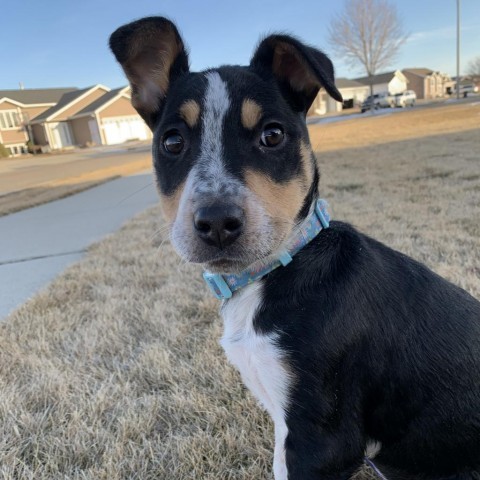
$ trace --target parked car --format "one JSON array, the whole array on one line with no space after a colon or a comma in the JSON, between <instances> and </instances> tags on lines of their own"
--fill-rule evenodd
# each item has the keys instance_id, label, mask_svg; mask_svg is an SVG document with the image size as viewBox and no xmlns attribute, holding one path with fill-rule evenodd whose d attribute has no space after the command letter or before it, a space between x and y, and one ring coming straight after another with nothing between
<instances>
[{"instance_id":1,"label":"parked car","mask_svg":"<svg viewBox=\"0 0 480 480\"><path fill-rule=\"evenodd\" d=\"M374 94L373 96L369 95L363 102L361 105L361 113L363 113L368 110L381 108L380 107L379 102L379 96L378 94Z\"/></svg>"},{"instance_id":2,"label":"parked car","mask_svg":"<svg viewBox=\"0 0 480 480\"><path fill-rule=\"evenodd\" d=\"M469 94L478 92L478 88L476 85L472 83L473 84L461 84L460 87L460 95L464 96L462 97L467 97L468 95ZM455 93L455 92L456 91L452 92Z\"/></svg>"},{"instance_id":3,"label":"parked car","mask_svg":"<svg viewBox=\"0 0 480 480\"><path fill-rule=\"evenodd\" d=\"M374 96L368 96L362 104L361 107L361 112L363 113L368 110L373 109L393 107L395 106L395 102L394 98L387 92L377 94L372 95Z\"/></svg>"},{"instance_id":4,"label":"parked car","mask_svg":"<svg viewBox=\"0 0 480 480\"><path fill-rule=\"evenodd\" d=\"M395 107L395 97L391 95L387 92L379 94L378 103L380 107L385 108L391 108Z\"/></svg>"},{"instance_id":5,"label":"parked car","mask_svg":"<svg viewBox=\"0 0 480 480\"><path fill-rule=\"evenodd\" d=\"M404 108L405 107L410 106L414 106L416 102L417 96L416 98L416 93L412 90L407 90L403 92L395 94L395 106Z\"/></svg>"}]
</instances>

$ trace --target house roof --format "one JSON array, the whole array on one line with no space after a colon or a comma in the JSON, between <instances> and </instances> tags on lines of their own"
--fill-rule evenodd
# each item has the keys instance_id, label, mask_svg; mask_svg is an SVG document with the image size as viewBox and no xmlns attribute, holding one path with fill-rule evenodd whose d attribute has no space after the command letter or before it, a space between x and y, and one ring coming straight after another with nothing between
<instances>
[{"instance_id":1,"label":"house roof","mask_svg":"<svg viewBox=\"0 0 480 480\"><path fill-rule=\"evenodd\" d=\"M57 88L10 90L0 90L0 99L4 97L20 103L24 105L47 104L54 104L66 93L77 90L77 87L67 87L65 88Z\"/></svg>"},{"instance_id":2,"label":"house roof","mask_svg":"<svg viewBox=\"0 0 480 480\"><path fill-rule=\"evenodd\" d=\"M105 88L103 89L108 90L107 88L100 85L95 85L83 89L79 89L65 93L62 96L56 105L55 105L43 112L34 119L32 123L40 123L47 120L52 117L59 113L77 100L85 94L93 90L98 87Z\"/></svg>"},{"instance_id":3,"label":"house roof","mask_svg":"<svg viewBox=\"0 0 480 480\"><path fill-rule=\"evenodd\" d=\"M70 92L64 93L56 105L55 105L43 112L34 119L37 124L40 121L47 119L62 109L92 88L93 87L88 87L88 88L76 90Z\"/></svg>"},{"instance_id":4,"label":"house roof","mask_svg":"<svg viewBox=\"0 0 480 480\"><path fill-rule=\"evenodd\" d=\"M354 79L354 80L363 84L364 85L370 85L371 79L372 77L373 79L373 84L388 83L395 75L397 71L398 70L394 70L394 71L387 72L375 75L371 77L362 77Z\"/></svg>"},{"instance_id":5,"label":"house roof","mask_svg":"<svg viewBox=\"0 0 480 480\"><path fill-rule=\"evenodd\" d=\"M335 80L335 84L338 89L353 88L357 88L366 86L364 84L355 80L353 80L345 78L338 78Z\"/></svg>"},{"instance_id":6,"label":"house roof","mask_svg":"<svg viewBox=\"0 0 480 480\"><path fill-rule=\"evenodd\" d=\"M434 73L431 69L425 68L409 68L401 70L404 72L411 73L420 76L428 76Z\"/></svg>"},{"instance_id":7,"label":"house roof","mask_svg":"<svg viewBox=\"0 0 480 480\"><path fill-rule=\"evenodd\" d=\"M124 96L125 98L129 98L125 93L125 87L122 87L109 91L99 98L74 115L76 117L82 116L95 113L98 110L116 97Z\"/></svg>"}]
</instances>

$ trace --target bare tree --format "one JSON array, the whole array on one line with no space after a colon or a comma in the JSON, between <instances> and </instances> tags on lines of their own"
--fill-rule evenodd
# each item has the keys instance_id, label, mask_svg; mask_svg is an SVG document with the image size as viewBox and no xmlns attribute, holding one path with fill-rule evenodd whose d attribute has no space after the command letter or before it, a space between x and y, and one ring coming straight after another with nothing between
<instances>
[{"instance_id":1,"label":"bare tree","mask_svg":"<svg viewBox=\"0 0 480 480\"><path fill-rule=\"evenodd\" d=\"M389 0L346 0L343 11L335 16L329 27L329 41L335 53L340 56L352 67L356 68L361 67L366 73L370 80L370 93L373 97L373 76L380 70L391 64L395 59L401 46L409 36L404 33L401 21L396 8Z\"/></svg>"},{"instance_id":2,"label":"bare tree","mask_svg":"<svg viewBox=\"0 0 480 480\"><path fill-rule=\"evenodd\" d=\"M468 63L467 70L467 75L474 83L480 82L480 56L477 56Z\"/></svg>"}]
</instances>

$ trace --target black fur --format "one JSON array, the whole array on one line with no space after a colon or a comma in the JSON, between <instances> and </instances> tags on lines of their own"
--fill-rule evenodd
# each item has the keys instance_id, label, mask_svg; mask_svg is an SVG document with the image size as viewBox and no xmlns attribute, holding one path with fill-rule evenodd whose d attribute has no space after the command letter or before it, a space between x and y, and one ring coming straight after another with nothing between
<instances>
[{"instance_id":1,"label":"black fur","mask_svg":"<svg viewBox=\"0 0 480 480\"><path fill-rule=\"evenodd\" d=\"M288 411L287 463L291 479L347 479L361 463L367 438L380 441L383 447L375 461L390 479L416 479L473 478L474 472L480 472L480 303L463 290L440 277L421 264L358 232L350 226L339 222L332 222L331 226L301 251L287 267L275 270L265 280L265 297L254 323L258 332L279 334L279 346L286 354L296 380Z\"/></svg>"},{"instance_id":2,"label":"black fur","mask_svg":"<svg viewBox=\"0 0 480 480\"><path fill-rule=\"evenodd\" d=\"M162 42L165 36L170 42L172 38L178 47L178 54L172 60L172 64L168 66L168 76L170 84L189 72L189 65L188 54L176 26L168 19L161 17L146 17L122 26L112 33L109 39L109 46L116 59L122 66L130 82L132 94L132 102L137 110L149 127L153 129L158 120L164 105L164 100L168 90L155 92L156 101L150 101L146 103L142 100L142 91L151 89L152 82L148 81L163 64L162 53L167 50Z\"/></svg>"},{"instance_id":3,"label":"black fur","mask_svg":"<svg viewBox=\"0 0 480 480\"><path fill-rule=\"evenodd\" d=\"M287 59L275 74L283 91L288 92L287 97L293 97L291 104L295 110L306 112L318 93L319 89L323 86L329 95L341 103L343 99L334 82L334 70L332 62L324 53L315 48L308 46L288 35L271 35L260 42L251 60L251 67L265 72L271 76L275 52L284 46L291 47L291 52L295 58ZM310 72L315 81L306 83L304 90L296 91L292 88L289 80L291 71L294 67L299 68L304 68ZM300 65L293 65L297 60ZM309 75L303 74L304 79Z\"/></svg>"},{"instance_id":4,"label":"black fur","mask_svg":"<svg viewBox=\"0 0 480 480\"><path fill-rule=\"evenodd\" d=\"M236 178L243 179L245 169L250 168L266 174L278 183L287 182L300 173L302 165L299 150L299 141L304 138L308 144L308 133L303 117L289 107L289 94L281 91L273 76L256 68L235 66L224 66L215 70L227 84L232 103L227 115L223 132L224 153L228 161L225 166L229 173ZM197 73L189 73L172 84L171 89L154 130L154 162L160 187L164 194L171 194L186 177L196 160L200 147L200 123L192 132L182 121L177 111L185 99L192 99L201 103L206 89L205 77ZM258 152L257 146L263 126L272 122L277 122L284 125L286 133L291 141L280 150ZM264 109L264 121L254 130L239 129L239 121L242 102L245 97L254 100ZM179 130L188 144L181 156L168 156L161 147L162 136L173 129ZM311 192L306 192L306 198L311 201L298 218L303 218L308 212L315 189L313 183Z\"/></svg>"}]
</instances>

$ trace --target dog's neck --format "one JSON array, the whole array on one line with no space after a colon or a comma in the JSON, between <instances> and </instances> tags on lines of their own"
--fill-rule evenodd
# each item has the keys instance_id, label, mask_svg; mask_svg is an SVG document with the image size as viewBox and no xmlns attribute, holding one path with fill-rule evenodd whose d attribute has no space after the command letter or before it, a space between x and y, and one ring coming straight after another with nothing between
<instances>
[{"instance_id":1,"label":"dog's neck","mask_svg":"<svg viewBox=\"0 0 480 480\"><path fill-rule=\"evenodd\" d=\"M235 291L262 278L275 269L281 266L285 266L293 259L291 258L319 234L321 230L328 228L330 219L327 209L327 203L323 200L316 200L312 203L309 215L299 224L294 227L291 233L274 253L256 262L243 271L238 274L213 274L209 272L205 272L203 276L212 293L219 299L225 300L231 298Z\"/></svg>"}]
</instances>

